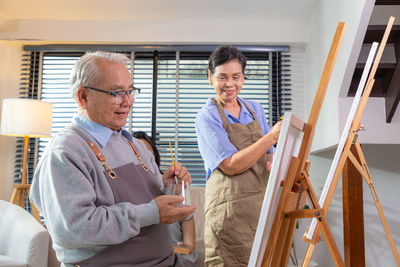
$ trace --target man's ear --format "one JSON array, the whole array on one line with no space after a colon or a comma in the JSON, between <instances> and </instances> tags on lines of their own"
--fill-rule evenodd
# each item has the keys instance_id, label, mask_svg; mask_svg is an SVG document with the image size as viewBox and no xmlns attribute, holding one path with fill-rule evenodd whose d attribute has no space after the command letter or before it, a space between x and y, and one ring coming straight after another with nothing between
<instances>
[{"instance_id":1,"label":"man's ear","mask_svg":"<svg viewBox=\"0 0 400 267\"><path fill-rule=\"evenodd\" d=\"M80 86L77 91L77 94L76 94L79 107L86 108L87 104L87 91L84 87Z\"/></svg>"},{"instance_id":2,"label":"man's ear","mask_svg":"<svg viewBox=\"0 0 400 267\"><path fill-rule=\"evenodd\" d=\"M212 84L211 74L210 70L208 70L207 75L207 77L210 83L211 86Z\"/></svg>"}]
</instances>

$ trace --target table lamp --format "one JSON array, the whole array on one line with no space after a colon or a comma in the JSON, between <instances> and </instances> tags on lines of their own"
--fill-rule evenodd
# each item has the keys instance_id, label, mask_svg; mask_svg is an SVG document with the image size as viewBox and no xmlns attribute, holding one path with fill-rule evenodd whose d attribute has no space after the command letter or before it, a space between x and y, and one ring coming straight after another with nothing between
<instances>
[{"instance_id":1,"label":"table lamp","mask_svg":"<svg viewBox=\"0 0 400 267\"><path fill-rule=\"evenodd\" d=\"M21 184L14 184L13 191L10 202L18 205L24 208L25 198L25 193L29 195L30 185L27 180L27 172L28 168L27 163L29 138L50 137L51 135L52 109L52 104L38 100L17 98L3 99L2 108L0 134L7 136L24 137L23 163L22 168ZM40 216L35 206L30 201L33 216L40 222Z\"/></svg>"}]
</instances>

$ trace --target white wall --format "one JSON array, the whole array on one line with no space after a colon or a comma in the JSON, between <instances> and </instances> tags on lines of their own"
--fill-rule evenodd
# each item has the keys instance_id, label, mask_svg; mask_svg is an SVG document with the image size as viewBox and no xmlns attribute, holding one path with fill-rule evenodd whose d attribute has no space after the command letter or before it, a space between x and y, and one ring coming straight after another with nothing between
<instances>
[{"instance_id":1,"label":"white wall","mask_svg":"<svg viewBox=\"0 0 400 267\"><path fill-rule=\"evenodd\" d=\"M240 18L230 19L208 19L196 20L190 19L178 20L108 20L15 20L15 28L0 33L0 38L11 39L30 39L51 42L75 42L143 43L157 44L162 43L208 43L243 43L247 44L258 43L276 44L289 43L306 43L308 38L308 21L304 21L281 19L248 19L244 20Z\"/></svg>"},{"instance_id":2,"label":"white wall","mask_svg":"<svg viewBox=\"0 0 400 267\"><path fill-rule=\"evenodd\" d=\"M305 72L304 68L305 60L305 48L302 46L291 46L291 62L292 70L291 74L292 94L292 112L299 118L304 121L307 121L306 105L305 100L305 85L304 87L305 79Z\"/></svg>"},{"instance_id":3,"label":"white wall","mask_svg":"<svg viewBox=\"0 0 400 267\"><path fill-rule=\"evenodd\" d=\"M20 67L22 51L20 45L10 42L0 43L1 66L0 64L0 108L2 105L2 100L5 98L11 98L18 97L19 79ZM0 135L0 199L9 200L11 196L14 165L16 144L16 138L3 136Z\"/></svg>"},{"instance_id":4,"label":"white wall","mask_svg":"<svg viewBox=\"0 0 400 267\"><path fill-rule=\"evenodd\" d=\"M359 131L360 143L365 144L400 144L400 113L398 108L392 119L391 123L386 123L385 100L383 97L370 97L368 101L361 120L364 130ZM340 131L343 129L350 109L353 101L353 97L349 97L345 98L341 98L339 102Z\"/></svg>"}]
</instances>

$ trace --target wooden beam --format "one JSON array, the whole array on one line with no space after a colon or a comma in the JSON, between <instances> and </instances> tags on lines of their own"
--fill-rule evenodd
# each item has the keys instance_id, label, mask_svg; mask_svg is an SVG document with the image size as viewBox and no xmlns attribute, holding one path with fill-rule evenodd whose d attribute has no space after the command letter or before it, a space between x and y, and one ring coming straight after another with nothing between
<instances>
[{"instance_id":1,"label":"wooden beam","mask_svg":"<svg viewBox=\"0 0 400 267\"><path fill-rule=\"evenodd\" d=\"M372 42L380 42L386 28L386 25L368 25L366 34L365 35L364 39L363 44L372 44ZM400 25L393 25L392 29L391 30L391 34L388 38L387 43L394 43L394 40L398 38L399 35L400 37Z\"/></svg>"},{"instance_id":2,"label":"wooden beam","mask_svg":"<svg viewBox=\"0 0 400 267\"><path fill-rule=\"evenodd\" d=\"M301 210L296 210L288 212L285 214L285 218L315 218L313 217L319 218L325 216L324 211L323 209L303 209Z\"/></svg>"},{"instance_id":3,"label":"wooden beam","mask_svg":"<svg viewBox=\"0 0 400 267\"><path fill-rule=\"evenodd\" d=\"M345 266L364 267L365 265L364 231L363 208L363 178L353 165L349 159L347 159L343 169L342 181L343 185L343 217L344 239L344 252ZM350 150L351 150L359 162L354 144L352 145Z\"/></svg>"},{"instance_id":4,"label":"wooden beam","mask_svg":"<svg viewBox=\"0 0 400 267\"><path fill-rule=\"evenodd\" d=\"M376 0L375 5L400 5L400 0Z\"/></svg>"},{"instance_id":5,"label":"wooden beam","mask_svg":"<svg viewBox=\"0 0 400 267\"><path fill-rule=\"evenodd\" d=\"M400 59L397 63L393 76L387 91L385 98L386 122L390 123L394 115L400 101Z\"/></svg>"},{"instance_id":6,"label":"wooden beam","mask_svg":"<svg viewBox=\"0 0 400 267\"><path fill-rule=\"evenodd\" d=\"M392 78L396 65L396 63L380 63L375 75L375 82L371 92L370 97L385 97L388 88ZM349 86L348 96L351 97L355 96L357 89L365 64L363 63L357 63L353 76L350 87Z\"/></svg>"},{"instance_id":7,"label":"wooden beam","mask_svg":"<svg viewBox=\"0 0 400 267\"><path fill-rule=\"evenodd\" d=\"M396 62L398 62L400 59L400 37L397 37L394 41L394 49Z\"/></svg>"}]
</instances>

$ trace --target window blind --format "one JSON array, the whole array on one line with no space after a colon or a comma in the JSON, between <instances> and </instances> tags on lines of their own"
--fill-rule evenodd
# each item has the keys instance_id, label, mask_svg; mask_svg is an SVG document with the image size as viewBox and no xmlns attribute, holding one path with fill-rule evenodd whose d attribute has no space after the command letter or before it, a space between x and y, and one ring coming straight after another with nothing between
<instances>
[{"instance_id":1,"label":"window blind","mask_svg":"<svg viewBox=\"0 0 400 267\"><path fill-rule=\"evenodd\" d=\"M207 98L216 96L214 89L207 80L207 70L208 58L212 50L208 48L201 52L201 46L196 46L193 52L186 46L180 51L173 47L169 49L165 47L159 51L154 49L123 50L119 51L114 48L109 50L126 53L132 60L132 65L128 66L132 75L134 85L142 89L141 93L135 101L126 126L129 131L144 131L152 137L160 151L161 159L161 169L165 170L171 163L169 148L169 142L171 142L175 159L180 161L191 172L194 185L205 185L205 172L202 159L198 150L194 122L196 114L205 103ZM77 107L70 94L69 85L69 78L71 70L76 60L84 54L85 50L74 47L74 51L33 51L27 54L23 66L30 66L26 76L29 83L20 95L25 97L28 87L30 96L34 96L53 104L53 125L52 136L71 122L73 116L77 111ZM259 102L263 107L267 118L271 125L280 119L285 111L291 110L291 88L290 75L291 69L290 52L276 51L253 51L249 50L244 52L248 60L245 74L247 79L239 97ZM30 157L32 163L39 158L49 139L41 138L36 146L33 142ZM17 153L15 173L18 178L19 163L18 156L22 151L22 145L17 149ZM28 175L31 180L34 168L33 163ZM31 86L35 82L41 86ZM105 46L101 50L107 50Z\"/></svg>"},{"instance_id":2,"label":"window blind","mask_svg":"<svg viewBox=\"0 0 400 267\"><path fill-rule=\"evenodd\" d=\"M18 94L20 98L40 99L40 90L42 58L42 52L25 52L22 56L20 84ZM27 169L27 183L31 183L35 167L36 167L38 151L37 149L38 145L38 140L30 137L28 144ZM16 146L16 154L14 164L14 175L13 179L14 183L20 184L22 179L24 140L22 137L17 137ZM29 211L31 210L28 196L26 196L24 206Z\"/></svg>"}]
</instances>

